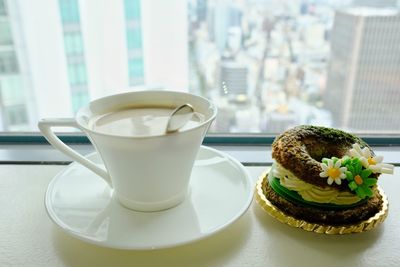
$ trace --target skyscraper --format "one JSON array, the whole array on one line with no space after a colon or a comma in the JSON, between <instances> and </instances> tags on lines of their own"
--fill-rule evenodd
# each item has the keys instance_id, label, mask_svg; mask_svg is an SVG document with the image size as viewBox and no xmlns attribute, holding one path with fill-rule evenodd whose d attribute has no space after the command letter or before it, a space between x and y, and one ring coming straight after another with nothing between
<instances>
[{"instance_id":1,"label":"skyscraper","mask_svg":"<svg viewBox=\"0 0 400 267\"><path fill-rule=\"evenodd\" d=\"M400 15L398 9L383 9L354 7L348 9L336 11L333 29L331 36L331 57L328 69L327 87L324 96L325 106L332 112L335 126L357 131L380 132L398 132L400 128L399 116L400 112L400 90L398 86L400 82Z\"/></svg>"},{"instance_id":2,"label":"skyscraper","mask_svg":"<svg viewBox=\"0 0 400 267\"><path fill-rule=\"evenodd\" d=\"M221 64L220 72L221 90L221 95L227 94L228 96L247 95L248 91L248 68L244 65L231 60L223 60Z\"/></svg>"},{"instance_id":3,"label":"skyscraper","mask_svg":"<svg viewBox=\"0 0 400 267\"><path fill-rule=\"evenodd\" d=\"M11 131L35 130L37 122L41 117L70 117L91 99L128 90L132 87L144 83L142 35L140 0L107 1L103 0L38 0L34 1L12 0L0 0L0 131Z\"/></svg>"},{"instance_id":4,"label":"skyscraper","mask_svg":"<svg viewBox=\"0 0 400 267\"><path fill-rule=\"evenodd\" d=\"M392 7L396 7L397 3L398 0L353 0L351 5L358 6L370 7L383 8Z\"/></svg>"},{"instance_id":5,"label":"skyscraper","mask_svg":"<svg viewBox=\"0 0 400 267\"><path fill-rule=\"evenodd\" d=\"M26 93L28 89L29 84L24 81L23 69L18 59L23 60L23 55L18 55L17 51L19 44L14 41L13 34L18 34L15 29L13 32L12 25L12 19L7 5L5 0L0 0L0 116L0 130L6 131L15 130L17 131L23 129L29 125L29 108L27 104L29 97Z\"/></svg>"},{"instance_id":6,"label":"skyscraper","mask_svg":"<svg viewBox=\"0 0 400 267\"><path fill-rule=\"evenodd\" d=\"M74 113L82 106L89 101L88 88L88 79L85 61L84 46L80 22L80 12L78 2L78 0L59 0L59 5L61 21L63 33L65 53L67 63L68 77L72 101L72 109Z\"/></svg>"},{"instance_id":7,"label":"skyscraper","mask_svg":"<svg viewBox=\"0 0 400 267\"><path fill-rule=\"evenodd\" d=\"M129 84L134 85L143 84L144 80L144 67L142 45L141 15L141 11L140 0L124 0L124 4L126 25L126 34L128 54L128 66Z\"/></svg>"}]
</instances>

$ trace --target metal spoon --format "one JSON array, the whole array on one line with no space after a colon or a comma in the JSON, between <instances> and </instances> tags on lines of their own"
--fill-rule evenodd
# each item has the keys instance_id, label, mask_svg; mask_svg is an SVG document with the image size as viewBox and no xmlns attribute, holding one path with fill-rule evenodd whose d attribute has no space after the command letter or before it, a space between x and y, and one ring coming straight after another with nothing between
<instances>
[{"instance_id":1,"label":"metal spoon","mask_svg":"<svg viewBox=\"0 0 400 267\"><path fill-rule=\"evenodd\" d=\"M177 131L185 125L192 117L194 113L194 108L189 104L183 104L175 109L171 114L167 123L166 129L166 133L172 133Z\"/></svg>"}]
</instances>

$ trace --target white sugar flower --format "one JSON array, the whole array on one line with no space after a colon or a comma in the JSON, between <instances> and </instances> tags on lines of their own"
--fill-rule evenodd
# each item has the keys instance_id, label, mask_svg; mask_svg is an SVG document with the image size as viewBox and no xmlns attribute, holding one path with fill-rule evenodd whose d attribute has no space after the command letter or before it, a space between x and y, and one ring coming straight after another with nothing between
<instances>
[{"instance_id":1,"label":"white sugar flower","mask_svg":"<svg viewBox=\"0 0 400 267\"><path fill-rule=\"evenodd\" d=\"M380 173L393 174L394 166L394 165L383 163L383 156L372 156L370 149L366 148L365 146L362 150L358 143L354 143L352 147L354 148L350 149L348 154L352 157L354 157L359 158L363 166L367 169L369 168L373 173Z\"/></svg>"},{"instance_id":2,"label":"white sugar flower","mask_svg":"<svg viewBox=\"0 0 400 267\"><path fill-rule=\"evenodd\" d=\"M332 159L326 159L325 162L327 163L321 163L321 167L323 171L319 174L321 176L320 177L324 178L328 177L327 182L330 186L334 182L339 185L341 184L341 180L346 178L345 172L347 171L347 167L340 167L341 165L341 161L340 159L338 160L334 163Z\"/></svg>"}]
</instances>

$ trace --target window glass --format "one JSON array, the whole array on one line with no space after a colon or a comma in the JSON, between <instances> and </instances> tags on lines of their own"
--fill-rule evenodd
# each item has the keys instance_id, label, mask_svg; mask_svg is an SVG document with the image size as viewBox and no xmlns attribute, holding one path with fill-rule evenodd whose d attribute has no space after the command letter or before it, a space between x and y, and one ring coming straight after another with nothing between
<instances>
[{"instance_id":1,"label":"window glass","mask_svg":"<svg viewBox=\"0 0 400 267\"><path fill-rule=\"evenodd\" d=\"M78 1L76 0L59 0L60 10L62 20L64 23L68 23L79 22L79 10Z\"/></svg>"},{"instance_id":2,"label":"window glass","mask_svg":"<svg viewBox=\"0 0 400 267\"><path fill-rule=\"evenodd\" d=\"M83 53L83 42L81 34L79 33L73 32L75 33L66 33L64 36L64 40L65 50L66 54L71 55L75 54L79 54Z\"/></svg>"},{"instance_id":3,"label":"window glass","mask_svg":"<svg viewBox=\"0 0 400 267\"><path fill-rule=\"evenodd\" d=\"M129 50L134 49L138 49L142 48L142 41L140 29L127 29L126 33L127 39L127 46Z\"/></svg>"},{"instance_id":4,"label":"window glass","mask_svg":"<svg viewBox=\"0 0 400 267\"><path fill-rule=\"evenodd\" d=\"M23 92L21 92L21 88L23 88L22 82L20 77L18 76L12 76L10 75L6 77L2 77L0 81L1 94L2 102L3 106L22 105L23 105L25 100Z\"/></svg>"},{"instance_id":5,"label":"window glass","mask_svg":"<svg viewBox=\"0 0 400 267\"><path fill-rule=\"evenodd\" d=\"M141 28L142 28L141 17L141 6L139 0L124 0L124 7L125 11L126 43L128 56L127 61L129 81L130 86L140 85L144 83L144 63L142 49L142 42L143 38Z\"/></svg>"},{"instance_id":6,"label":"window glass","mask_svg":"<svg viewBox=\"0 0 400 267\"><path fill-rule=\"evenodd\" d=\"M313 124L337 127L356 132L369 133L400 133L400 105L394 104L400 100L400 46L395 45L400 39L400 17L398 1L358 1L189 1L189 19L190 61L192 65L190 76L191 88L197 88L215 100L219 106L219 114L212 130L226 132L264 132L277 133L299 124Z\"/></svg>"},{"instance_id":7,"label":"window glass","mask_svg":"<svg viewBox=\"0 0 400 267\"><path fill-rule=\"evenodd\" d=\"M140 18L140 0L124 0L124 11L125 15L128 20L135 20Z\"/></svg>"},{"instance_id":8,"label":"window glass","mask_svg":"<svg viewBox=\"0 0 400 267\"><path fill-rule=\"evenodd\" d=\"M0 74L13 74L18 72L18 67L16 55L14 51L0 51Z\"/></svg>"},{"instance_id":9,"label":"window glass","mask_svg":"<svg viewBox=\"0 0 400 267\"><path fill-rule=\"evenodd\" d=\"M141 77L143 74L143 63L141 59L130 59L129 62L129 76L132 77Z\"/></svg>"},{"instance_id":10,"label":"window glass","mask_svg":"<svg viewBox=\"0 0 400 267\"><path fill-rule=\"evenodd\" d=\"M9 21L5 20L6 21L1 21L0 19L0 45L8 45L12 44L12 38L11 34L10 25Z\"/></svg>"},{"instance_id":11,"label":"window glass","mask_svg":"<svg viewBox=\"0 0 400 267\"><path fill-rule=\"evenodd\" d=\"M5 2L5 0L0 0L0 16L6 16L7 14L7 10Z\"/></svg>"},{"instance_id":12,"label":"window glass","mask_svg":"<svg viewBox=\"0 0 400 267\"><path fill-rule=\"evenodd\" d=\"M73 112L76 113L79 109L81 107L89 102L89 96L87 92L85 91L78 91L76 92L72 92L72 102Z\"/></svg>"},{"instance_id":13,"label":"window glass","mask_svg":"<svg viewBox=\"0 0 400 267\"><path fill-rule=\"evenodd\" d=\"M59 0L50 6L47 0L35 0L36 8L31 8L31 1L19 0L8 1L0 0L0 131L18 130L37 131L37 121L43 117L69 117L90 100L107 95L148 88L156 88L189 92L209 98L218 106L218 116L210 131L220 133L262 133L275 134L295 125L308 124L331 126L354 132L372 134L400 134L400 45L400 3L396 0L299 0L196 0L174 1L152 0L95 1ZM23 113L20 118L26 117L27 122L14 127L9 123L21 121L12 114L19 111ZM9 106L17 106L8 111Z\"/></svg>"},{"instance_id":14,"label":"window glass","mask_svg":"<svg viewBox=\"0 0 400 267\"><path fill-rule=\"evenodd\" d=\"M18 105L9 106L6 110L5 114L6 120L7 125L13 125L10 127L16 128L20 125L25 125L28 121L27 115L26 106L22 104Z\"/></svg>"},{"instance_id":15,"label":"window glass","mask_svg":"<svg viewBox=\"0 0 400 267\"><path fill-rule=\"evenodd\" d=\"M21 77L13 75L9 75L1 78L0 83L0 97L2 101L0 108L2 112L0 120L3 123L0 125L0 129L4 129L11 131L22 131L28 127L29 120L28 117L25 95L21 88L23 89Z\"/></svg>"},{"instance_id":16,"label":"window glass","mask_svg":"<svg viewBox=\"0 0 400 267\"><path fill-rule=\"evenodd\" d=\"M86 84L87 80L87 78L85 66L84 64L69 64L68 67L69 81L71 85L77 85Z\"/></svg>"}]
</instances>

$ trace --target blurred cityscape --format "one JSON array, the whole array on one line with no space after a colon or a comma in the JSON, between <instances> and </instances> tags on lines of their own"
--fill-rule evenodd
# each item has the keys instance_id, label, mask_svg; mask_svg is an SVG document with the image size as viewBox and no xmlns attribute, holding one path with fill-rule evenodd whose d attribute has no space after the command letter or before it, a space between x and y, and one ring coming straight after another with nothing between
<instances>
[{"instance_id":1,"label":"blurred cityscape","mask_svg":"<svg viewBox=\"0 0 400 267\"><path fill-rule=\"evenodd\" d=\"M36 122L43 117L70 117L91 100L110 94L143 89L162 89L188 91L212 99L218 106L218 116L210 131L221 133L278 133L290 127L301 124L325 125L363 133L400 133L400 8L397 0L155 0L123 0L109 1L87 0L0 0L0 131L37 131Z\"/></svg>"},{"instance_id":2,"label":"blurred cityscape","mask_svg":"<svg viewBox=\"0 0 400 267\"><path fill-rule=\"evenodd\" d=\"M240 1L194 0L189 2L190 40L190 88L213 99L218 104L219 114L213 130L217 132L257 132L278 133L294 125L309 124L331 126L364 133L391 133L400 131L400 45L400 17L397 2L392 0L322 1L304 1L246 0Z\"/></svg>"}]
</instances>

